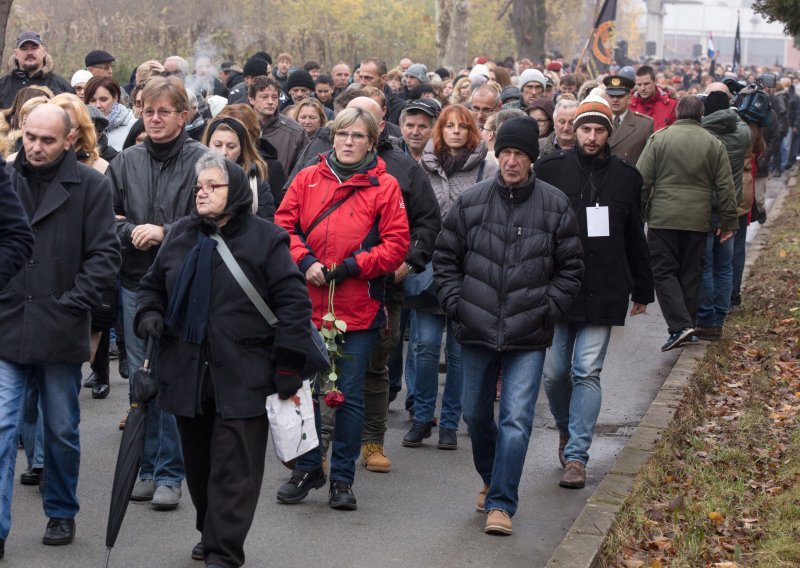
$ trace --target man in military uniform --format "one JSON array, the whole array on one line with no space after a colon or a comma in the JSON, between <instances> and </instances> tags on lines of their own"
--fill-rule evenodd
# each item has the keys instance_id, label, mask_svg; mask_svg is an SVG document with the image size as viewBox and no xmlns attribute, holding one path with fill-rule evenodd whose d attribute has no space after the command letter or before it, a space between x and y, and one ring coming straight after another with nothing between
<instances>
[{"instance_id":1,"label":"man in military uniform","mask_svg":"<svg viewBox=\"0 0 800 568\"><path fill-rule=\"evenodd\" d=\"M624 67L615 75L608 76L603 80L610 104L613 116L613 133L609 139L610 153L635 165L649 137L654 131L652 118L629 109L631 91L635 86L635 73L632 67Z\"/></svg>"}]
</instances>

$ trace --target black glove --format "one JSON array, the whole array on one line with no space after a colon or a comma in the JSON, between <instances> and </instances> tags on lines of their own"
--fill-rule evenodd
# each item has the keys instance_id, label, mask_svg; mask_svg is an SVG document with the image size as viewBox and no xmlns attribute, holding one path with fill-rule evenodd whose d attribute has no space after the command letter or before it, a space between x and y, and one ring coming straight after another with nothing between
<instances>
[{"instance_id":1,"label":"black glove","mask_svg":"<svg viewBox=\"0 0 800 568\"><path fill-rule=\"evenodd\" d=\"M157 340L161 337L164 326L164 322L163 315L157 311L152 310L143 313L138 319L138 325L136 330L136 334L139 338L144 339L151 337Z\"/></svg>"},{"instance_id":2,"label":"black glove","mask_svg":"<svg viewBox=\"0 0 800 568\"><path fill-rule=\"evenodd\" d=\"M347 278L353 276L347 263L343 262L334 269L325 273L325 279L326 283L329 283L334 280L336 284L340 284Z\"/></svg>"},{"instance_id":3,"label":"black glove","mask_svg":"<svg viewBox=\"0 0 800 568\"><path fill-rule=\"evenodd\" d=\"M275 375L276 390L281 400L286 400L297 394L298 390L302 388L303 384L303 380L295 371L283 369L279 369Z\"/></svg>"}]
</instances>

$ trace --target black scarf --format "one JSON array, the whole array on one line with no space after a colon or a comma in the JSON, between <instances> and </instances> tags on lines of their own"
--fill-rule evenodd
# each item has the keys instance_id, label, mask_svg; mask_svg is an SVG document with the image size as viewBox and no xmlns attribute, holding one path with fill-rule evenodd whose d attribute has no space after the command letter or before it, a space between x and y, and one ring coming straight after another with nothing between
<instances>
[{"instance_id":1,"label":"black scarf","mask_svg":"<svg viewBox=\"0 0 800 568\"><path fill-rule=\"evenodd\" d=\"M179 153L184 143L188 137L187 131L184 127L178 136L173 140L163 143L154 143L149 137L145 138L144 143L145 147L155 160L164 163L168 161Z\"/></svg>"},{"instance_id":2,"label":"black scarf","mask_svg":"<svg viewBox=\"0 0 800 568\"><path fill-rule=\"evenodd\" d=\"M447 178L462 170L471 154L474 149L465 148L458 150L455 156L451 155L449 151L445 150L444 152L437 154L438 160Z\"/></svg>"}]
</instances>

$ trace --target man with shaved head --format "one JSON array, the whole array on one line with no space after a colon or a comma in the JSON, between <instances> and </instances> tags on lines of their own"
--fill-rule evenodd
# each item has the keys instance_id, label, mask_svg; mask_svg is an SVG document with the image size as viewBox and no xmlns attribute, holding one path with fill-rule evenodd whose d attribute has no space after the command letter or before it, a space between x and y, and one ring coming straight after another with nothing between
<instances>
[{"instance_id":1,"label":"man with shaved head","mask_svg":"<svg viewBox=\"0 0 800 568\"><path fill-rule=\"evenodd\" d=\"M382 105L369 96L358 96L347 103L347 108L356 107L369 111L379 123L380 136L376 149L379 158L385 162L386 172L396 178L401 189L408 219L412 243L404 263L392 274L387 275L385 286L385 306L388 316L388 324L380 333L367 369L364 390L365 413L362 434L362 464L370 471L385 473L390 471L391 463L383 450L390 391L388 360L390 353L400 339L400 318L403 301L403 282L409 273L422 272L432 258L434 243L441 226L438 203L427 176L417 162L393 146L387 134ZM311 487L307 484L318 477L302 473L314 473L322 467L322 450L328 446L324 440L320 447L300 457L296 465L299 475L291 475L290 480L278 490L277 501L287 504L301 502ZM323 416L323 427L326 433L331 431L333 416ZM303 166L311 166L320 159L318 153ZM397 385L395 392L401 389Z\"/></svg>"},{"instance_id":2,"label":"man with shaved head","mask_svg":"<svg viewBox=\"0 0 800 568\"><path fill-rule=\"evenodd\" d=\"M44 438L43 507L49 520L42 541L46 545L64 545L72 542L75 531L74 518L79 508L76 492L80 460L79 424L80 420L79 395L81 384L81 365L90 358L90 312L99 304L102 289L113 284L119 264L119 246L116 235L110 182L97 171L78 162L72 147L70 119L63 109L51 104L42 104L31 110L22 126L22 147L14 163L6 167L12 186L19 197L36 238L32 254L23 268L10 280L0 304L0 462L6 481L0 485L0 558L10 529L13 472L17 451L17 429L26 391L35 387L39 389L41 414L47 434Z\"/></svg>"},{"instance_id":3,"label":"man with shaved head","mask_svg":"<svg viewBox=\"0 0 800 568\"><path fill-rule=\"evenodd\" d=\"M480 130L482 130L489 116L499 111L501 107L501 102L500 95L494 87L487 85L483 85L476 88L472 93L470 99L470 108Z\"/></svg>"}]
</instances>

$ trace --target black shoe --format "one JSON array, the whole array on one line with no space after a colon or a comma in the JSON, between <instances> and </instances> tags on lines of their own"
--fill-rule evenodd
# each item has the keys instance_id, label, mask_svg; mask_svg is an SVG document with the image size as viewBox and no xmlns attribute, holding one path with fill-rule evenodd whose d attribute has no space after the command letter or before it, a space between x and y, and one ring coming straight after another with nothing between
<instances>
[{"instance_id":1,"label":"black shoe","mask_svg":"<svg viewBox=\"0 0 800 568\"><path fill-rule=\"evenodd\" d=\"M109 384L97 383L92 387L92 399L103 399L107 397L110 391L110 387Z\"/></svg>"},{"instance_id":2,"label":"black shoe","mask_svg":"<svg viewBox=\"0 0 800 568\"><path fill-rule=\"evenodd\" d=\"M204 560L204 553L203 544L200 540L192 549L191 554L191 558L194 560Z\"/></svg>"},{"instance_id":3,"label":"black shoe","mask_svg":"<svg viewBox=\"0 0 800 568\"><path fill-rule=\"evenodd\" d=\"M457 449L457 437L455 429L443 428L439 428L439 436L438 449L449 450L453 450Z\"/></svg>"},{"instance_id":4,"label":"black shoe","mask_svg":"<svg viewBox=\"0 0 800 568\"><path fill-rule=\"evenodd\" d=\"M5 541L4 539L0 539L0 559L3 559L4 557L5 545Z\"/></svg>"},{"instance_id":5,"label":"black shoe","mask_svg":"<svg viewBox=\"0 0 800 568\"><path fill-rule=\"evenodd\" d=\"M351 484L344 481L332 481L330 485L329 504L331 508L339 510L356 510L357 506L356 499L352 491Z\"/></svg>"},{"instance_id":6,"label":"black shoe","mask_svg":"<svg viewBox=\"0 0 800 568\"><path fill-rule=\"evenodd\" d=\"M127 358L126 356L120 356L118 363L119 373L122 379L128 379L129 375L129 372Z\"/></svg>"},{"instance_id":7,"label":"black shoe","mask_svg":"<svg viewBox=\"0 0 800 568\"><path fill-rule=\"evenodd\" d=\"M312 472L306 472L298 470L293 470L288 482L281 486L277 493L277 500L279 503L292 504L302 501L308 494L311 489L317 489L322 487L326 481L326 477L322 469L322 467Z\"/></svg>"},{"instance_id":8,"label":"black shoe","mask_svg":"<svg viewBox=\"0 0 800 568\"><path fill-rule=\"evenodd\" d=\"M664 352L677 348L687 341L694 333L694 328L684 328L670 334L666 343L661 347L661 351Z\"/></svg>"},{"instance_id":9,"label":"black shoe","mask_svg":"<svg viewBox=\"0 0 800 568\"><path fill-rule=\"evenodd\" d=\"M92 372L83 383L83 387L86 388L93 388L96 383L97 379L96 373Z\"/></svg>"},{"instance_id":10,"label":"black shoe","mask_svg":"<svg viewBox=\"0 0 800 568\"><path fill-rule=\"evenodd\" d=\"M73 541L75 533L75 524L74 519L65 519L51 518L48 522L42 541L43 545L57 546L70 544Z\"/></svg>"},{"instance_id":11,"label":"black shoe","mask_svg":"<svg viewBox=\"0 0 800 568\"><path fill-rule=\"evenodd\" d=\"M41 478L42 468L33 468L27 470L20 475L20 482L22 485L35 486L40 484Z\"/></svg>"},{"instance_id":12,"label":"black shoe","mask_svg":"<svg viewBox=\"0 0 800 568\"><path fill-rule=\"evenodd\" d=\"M109 346L109 350L108 355L109 359L117 359L119 356L119 350L117 345L116 342L111 342Z\"/></svg>"},{"instance_id":13,"label":"black shoe","mask_svg":"<svg viewBox=\"0 0 800 568\"><path fill-rule=\"evenodd\" d=\"M422 440L431 436L431 431L432 427L430 422L422 422L414 421L411 429L405 436L401 444L406 447L420 447L422 444Z\"/></svg>"}]
</instances>

